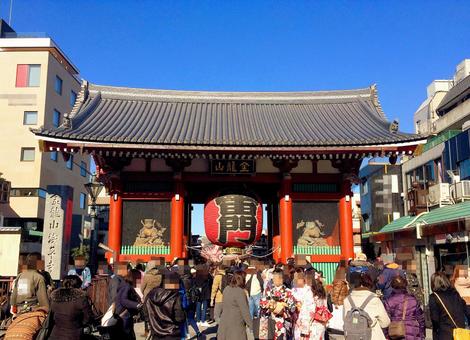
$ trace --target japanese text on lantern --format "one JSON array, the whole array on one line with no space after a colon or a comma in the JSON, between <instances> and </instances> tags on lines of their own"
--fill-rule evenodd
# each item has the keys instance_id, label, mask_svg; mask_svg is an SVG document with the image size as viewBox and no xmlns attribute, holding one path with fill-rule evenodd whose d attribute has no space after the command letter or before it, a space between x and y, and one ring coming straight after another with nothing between
<instances>
[{"instance_id":1,"label":"japanese text on lantern","mask_svg":"<svg viewBox=\"0 0 470 340\"><path fill-rule=\"evenodd\" d=\"M258 202L252 198L246 197L240 201L235 199L240 196L228 195L216 199L216 202L220 210L220 216L218 220L219 224L219 242L223 243L230 242L242 242L250 245L256 238L256 232L252 231L257 224L257 219L256 214L258 206Z\"/></svg>"}]
</instances>

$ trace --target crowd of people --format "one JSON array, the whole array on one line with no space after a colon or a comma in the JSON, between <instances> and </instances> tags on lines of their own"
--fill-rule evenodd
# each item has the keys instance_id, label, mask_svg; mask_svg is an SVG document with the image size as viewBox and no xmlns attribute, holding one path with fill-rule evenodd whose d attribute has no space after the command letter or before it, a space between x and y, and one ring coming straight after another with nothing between
<instances>
[{"instance_id":1,"label":"crowd of people","mask_svg":"<svg viewBox=\"0 0 470 340\"><path fill-rule=\"evenodd\" d=\"M322 273L308 263L301 265L295 263L294 259L285 265L259 261L253 262L235 261L213 264L205 263L189 266L183 262L165 263L160 260L153 260L133 268L126 263L116 263L108 268L108 312L98 316L86 292L90 284L89 268L73 268L57 287L41 266L41 260L33 256L28 257L14 283L10 296L10 312L17 318L22 315L43 311L40 330L41 339L61 339L76 340L94 338L93 331L98 331L108 339L135 339L134 325L136 318L145 321L145 338L150 339L186 339L199 337L208 328L214 327L220 340L239 340L248 338L281 340L366 339L426 339L426 322L423 293L417 282L416 276L403 270L395 263L370 263L364 254L359 254L353 261L339 263L333 282L327 285ZM462 292L470 288L467 267L456 267L456 272L450 280L444 272L435 272L431 278L432 293L428 299L428 313L434 339L452 339L454 328L465 328L468 319L467 296L461 297ZM15 317L5 336L15 331Z\"/></svg>"}]
</instances>

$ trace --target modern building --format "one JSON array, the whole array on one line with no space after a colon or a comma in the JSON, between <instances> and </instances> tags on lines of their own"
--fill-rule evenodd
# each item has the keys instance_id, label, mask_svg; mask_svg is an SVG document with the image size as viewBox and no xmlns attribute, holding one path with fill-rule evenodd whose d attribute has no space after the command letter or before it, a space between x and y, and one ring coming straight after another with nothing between
<instances>
[{"instance_id":1,"label":"modern building","mask_svg":"<svg viewBox=\"0 0 470 340\"><path fill-rule=\"evenodd\" d=\"M48 153L41 153L41 145L30 130L40 128L53 128L61 125L65 114L71 111L80 88L79 71L67 56L51 38L43 34L24 34L16 32L0 19L0 111L2 115L2 123L0 129L0 168L4 178L11 183L9 203L2 206L3 225L7 227L21 227L23 231L22 252L41 251L41 233L43 229L45 213L45 198L50 185L70 186L73 191L72 239L77 239L82 227L83 218L87 212L86 190L83 185L88 181L89 156L77 154L72 156L56 151Z\"/></svg>"},{"instance_id":2,"label":"modern building","mask_svg":"<svg viewBox=\"0 0 470 340\"><path fill-rule=\"evenodd\" d=\"M360 186L361 202L362 225L363 249L369 258L373 259L380 254L380 245L369 242L369 236L379 231L385 225L403 216L404 212L402 192L402 187L401 164L391 164L387 162L375 161L373 159L360 169L359 176L361 180Z\"/></svg>"},{"instance_id":3,"label":"modern building","mask_svg":"<svg viewBox=\"0 0 470 340\"><path fill-rule=\"evenodd\" d=\"M441 93L435 93L432 105L428 98L422 105L415 116L415 124L419 112L427 107L432 114L427 117L427 121L420 121L417 125L423 127L416 131L429 136L427 143L418 147L413 157L402 164L402 175L405 216L384 225L378 233L370 236L370 241L380 245L385 254L398 260L405 266L416 270L425 289L429 292L429 279L433 272L441 268L450 275L455 265L460 264L469 265L470 205L470 100L470 59L466 59L458 65L453 80L448 81L449 88Z\"/></svg>"}]
</instances>

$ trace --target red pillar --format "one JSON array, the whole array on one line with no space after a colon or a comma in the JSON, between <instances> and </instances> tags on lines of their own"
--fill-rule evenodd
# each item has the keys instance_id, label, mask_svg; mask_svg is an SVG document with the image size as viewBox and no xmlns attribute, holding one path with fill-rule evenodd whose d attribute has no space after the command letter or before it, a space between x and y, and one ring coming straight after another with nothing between
<instances>
[{"instance_id":1,"label":"red pillar","mask_svg":"<svg viewBox=\"0 0 470 340\"><path fill-rule=\"evenodd\" d=\"M113 251L114 249L114 260L118 262L121 248L122 221L122 198L119 193L111 194L110 200L109 215L108 245ZM105 253L109 263L111 259L113 256L111 253Z\"/></svg>"},{"instance_id":2,"label":"red pillar","mask_svg":"<svg viewBox=\"0 0 470 340\"><path fill-rule=\"evenodd\" d=\"M270 236L272 240L271 248L275 250L273 254L273 258L276 263L281 261L280 237L279 222L279 206L277 202L275 204L271 204L271 208L269 210L270 217L269 220L271 228L270 229Z\"/></svg>"},{"instance_id":3,"label":"red pillar","mask_svg":"<svg viewBox=\"0 0 470 340\"><path fill-rule=\"evenodd\" d=\"M346 260L354 257L354 244L353 237L352 214L352 207L351 203L352 199L351 185L350 181L345 181L343 184L342 193L342 197L339 202L339 210L340 232L340 241L342 257Z\"/></svg>"},{"instance_id":4,"label":"red pillar","mask_svg":"<svg viewBox=\"0 0 470 340\"><path fill-rule=\"evenodd\" d=\"M292 218L292 200L290 196L291 194L291 176L288 174L284 174L281 185L281 195L279 203L279 213L280 235L280 240L281 252L280 259L283 263L287 263L287 259L293 256L293 241Z\"/></svg>"},{"instance_id":5,"label":"red pillar","mask_svg":"<svg viewBox=\"0 0 470 340\"><path fill-rule=\"evenodd\" d=\"M183 258L184 232L184 191L183 184L180 178L177 177L175 187L175 194L172 199L171 204L171 216L170 239L170 248L171 254L173 258Z\"/></svg>"}]
</instances>

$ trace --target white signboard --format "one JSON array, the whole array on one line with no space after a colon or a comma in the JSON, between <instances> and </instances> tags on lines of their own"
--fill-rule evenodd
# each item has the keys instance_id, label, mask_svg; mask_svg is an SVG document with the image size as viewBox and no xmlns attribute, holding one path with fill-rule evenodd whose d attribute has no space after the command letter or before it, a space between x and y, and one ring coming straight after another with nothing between
<instances>
[{"instance_id":1,"label":"white signboard","mask_svg":"<svg viewBox=\"0 0 470 340\"><path fill-rule=\"evenodd\" d=\"M19 257L21 238L21 231L9 231L10 228L0 228L0 276L16 276L18 273Z\"/></svg>"},{"instance_id":2,"label":"white signboard","mask_svg":"<svg viewBox=\"0 0 470 340\"><path fill-rule=\"evenodd\" d=\"M50 186L54 188L48 188L48 193L46 197L45 212L44 226L42 246L42 255L45 261L45 270L49 272L53 280L60 280L67 270L69 253L69 241L66 235L70 236L70 222L67 218L67 212L68 200L70 200L70 195L73 189L65 186Z\"/></svg>"}]
</instances>

